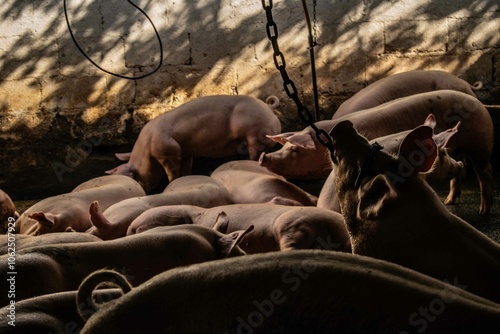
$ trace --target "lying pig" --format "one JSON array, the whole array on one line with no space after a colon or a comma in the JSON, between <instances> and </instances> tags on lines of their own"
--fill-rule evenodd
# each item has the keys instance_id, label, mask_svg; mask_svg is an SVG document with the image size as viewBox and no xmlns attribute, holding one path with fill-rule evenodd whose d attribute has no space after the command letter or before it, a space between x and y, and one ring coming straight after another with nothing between
<instances>
[{"instance_id":1,"label":"lying pig","mask_svg":"<svg viewBox=\"0 0 500 334\"><path fill-rule=\"evenodd\" d=\"M461 122L460 131L448 142L447 147L450 156L459 161L463 161L465 157L470 159L480 185L481 197L479 214L489 214L493 199L492 185L492 168L490 162L493 146L493 123L487 110L481 102L472 96L460 92L448 90L441 90L427 93L418 94L395 100L373 108L351 114L335 120L323 121L315 123L319 128L328 131L340 122L347 119L351 121L362 134L369 140L414 128L420 125L430 113L434 114L436 119L436 132L454 127L457 123ZM270 138L284 145L279 151L267 154L263 153L259 160L260 164L272 171L287 178L318 179L323 179L327 178L331 169L331 162L326 158L329 154L328 150L319 143L311 127L307 127L299 132L284 133ZM451 185L452 190L447 199L447 203L454 203L459 193L453 192L459 182L452 178Z\"/></svg>"},{"instance_id":2,"label":"lying pig","mask_svg":"<svg viewBox=\"0 0 500 334\"><path fill-rule=\"evenodd\" d=\"M480 88L482 84L478 83L473 86L461 79L447 72L435 70L416 70L392 75L374 82L358 92L350 98L342 103L334 114L332 119L339 118L352 112L371 108L396 99L416 94L438 90L453 90L462 92L475 97L474 90Z\"/></svg>"},{"instance_id":3,"label":"lying pig","mask_svg":"<svg viewBox=\"0 0 500 334\"><path fill-rule=\"evenodd\" d=\"M461 174L465 171L463 162L455 160L449 156L446 147L449 140L458 132L459 123L453 128L442 132L436 135L433 135L433 139L436 143L438 150L437 158L429 172L420 174L429 184L440 183L445 181L449 181L454 178L460 179ZM323 208L332 210L336 212L340 212L340 206L333 181L335 172L332 170L324 184L318 197L317 206ZM371 144L377 143L382 146L382 150L388 154L397 155L401 141L412 131L409 130L371 140ZM434 132L435 122L435 118L431 113L422 126L429 126ZM455 195L460 194L461 189L459 183L453 183L449 193ZM448 198L444 203L449 205Z\"/></svg>"},{"instance_id":4,"label":"lying pig","mask_svg":"<svg viewBox=\"0 0 500 334\"><path fill-rule=\"evenodd\" d=\"M0 309L0 333L5 334L11 333L14 334L21 333L25 334L66 333L79 333L84 323L78 311L80 310L84 314L92 314L96 311L90 308L91 302L84 300L80 301L79 306L76 305L77 295L77 290L74 291L62 292L31 298L17 302L13 305L6 306ZM100 289L93 291L92 303L99 302L108 302L119 297L124 294L121 289Z\"/></svg>"},{"instance_id":5,"label":"lying pig","mask_svg":"<svg viewBox=\"0 0 500 334\"><path fill-rule=\"evenodd\" d=\"M263 203L268 202L277 204L307 206L316 206L317 197L309 194L297 186L289 182L283 177L271 172L267 169L259 165L258 161L242 160L228 162L222 165L212 172L211 177L219 181L228 189L233 203Z\"/></svg>"},{"instance_id":6,"label":"lying pig","mask_svg":"<svg viewBox=\"0 0 500 334\"><path fill-rule=\"evenodd\" d=\"M208 176L194 175L180 177L167 186L163 193L139 197L130 198L119 202L109 207L103 212L100 211L98 202L93 202L90 206L89 213L92 226L86 231L104 240L110 240L125 236L127 229L134 219L147 210L155 207L167 205L178 205L183 204L204 207L210 207L229 204L231 203L231 198L226 188L216 180Z\"/></svg>"},{"instance_id":7,"label":"lying pig","mask_svg":"<svg viewBox=\"0 0 500 334\"><path fill-rule=\"evenodd\" d=\"M231 333L288 334L311 333L321 334L340 333L457 333L486 333L500 326L500 305L474 295L455 286L462 283L460 278L447 284L400 266L371 258L335 252L305 250L290 252L275 252L222 260L175 269L159 274L144 284L107 303L93 305L97 312L90 316L80 334L119 333L141 333L161 330L165 333L187 334L196 333ZM90 300L95 287L110 280L108 272L95 272L83 282L78 292L78 300ZM122 276L116 272L113 281L123 281Z\"/></svg>"},{"instance_id":8,"label":"lying pig","mask_svg":"<svg viewBox=\"0 0 500 334\"><path fill-rule=\"evenodd\" d=\"M147 193L151 193L162 181L166 175L170 182L181 176L190 174L191 170L193 157L222 157L240 155L248 153L251 159L257 160L261 153L270 149L274 146L274 142L265 137L281 132L281 124L274 112L280 101L274 96L270 96L265 103L255 98L248 96L207 96L190 101L148 122L141 131L131 153L118 155L119 160L129 161L106 173L126 175L133 177L141 183Z\"/></svg>"},{"instance_id":9,"label":"lying pig","mask_svg":"<svg viewBox=\"0 0 500 334\"><path fill-rule=\"evenodd\" d=\"M428 171L437 155L437 150L432 137L432 130L427 127L420 127L411 132L401 143L398 157L387 154L368 142L366 138L358 134L351 122L345 121L336 125L330 132L335 149L332 155L335 173L334 181L342 212L351 240L353 253L378 258L399 264L439 279L453 280L458 279L468 291L496 302L500 302L500 290L498 286L500 279L500 245L478 231L463 220L449 212L433 190L417 174Z\"/></svg>"},{"instance_id":10,"label":"lying pig","mask_svg":"<svg viewBox=\"0 0 500 334\"><path fill-rule=\"evenodd\" d=\"M96 270L104 268L113 268L124 271L129 275L134 286L142 283L158 273L175 267L232 256L244 255L243 251L237 246L241 239L247 232L251 231L251 227L244 231L237 231L230 234L223 234L205 226L183 225L148 231L140 234L109 241L103 241L74 244L65 244L35 247L18 251L16 255L15 267L17 272L22 274L15 276L16 300L20 300L40 295L65 291L76 290L84 277ZM0 268L2 272L7 272L8 261L6 255L0 257ZM0 306L8 305L7 292L0 297ZM1 280L0 285L1 291L8 291L8 280Z\"/></svg>"},{"instance_id":11,"label":"lying pig","mask_svg":"<svg viewBox=\"0 0 500 334\"><path fill-rule=\"evenodd\" d=\"M76 243L100 241L102 240L95 236L81 232L55 232L37 236L18 234L13 237L5 235L0 236L0 256L10 252L14 252L24 249L45 245L52 245L66 243Z\"/></svg>"},{"instance_id":12,"label":"lying pig","mask_svg":"<svg viewBox=\"0 0 500 334\"><path fill-rule=\"evenodd\" d=\"M106 209L113 204L120 201L131 197L144 196L145 194L141 186L134 180L128 177L120 175L114 175L110 176L103 176L92 179L77 186L72 192L47 198L38 202L26 210L19 218L16 222L16 232L23 234L37 235L54 232L63 232L69 230L80 232L86 231L91 225L88 216L88 208L93 201L99 201L102 209Z\"/></svg>"},{"instance_id":13,"label":"lying pig","mask_svg":"<svg viewBox=\"0 0 500 334\"><path fill-rule=\"evenodd\" d=\"M15 205L7 193L6 193L0 189L0 234L4 234L7 233L8 227L9 222L13 221L19 217L19 214L17 213Z\"/></svg>"},{"instance_id":14,"label":"lying pig","mask_svg":"<svg viewBox=\"0 0 500 334\"><path fill-rule=\"evenodd\" d=\"M127 232L129 234L139 233L154 227L163 225L194 224L213 228L223 233L230 233L240 230L245 230L253 225L255 231L243 237L240 246L246 253L256 253L283 250L319 248L326 248L339 251L350 252L349 238L345 229L342 216L329 210L313 207L301 207L276 205L267 203L259 203L257 204L237 204L221 206L207 209L191 206L174 206L154 208L145 212L132 223Z\"/></svg>"}]
</instances>

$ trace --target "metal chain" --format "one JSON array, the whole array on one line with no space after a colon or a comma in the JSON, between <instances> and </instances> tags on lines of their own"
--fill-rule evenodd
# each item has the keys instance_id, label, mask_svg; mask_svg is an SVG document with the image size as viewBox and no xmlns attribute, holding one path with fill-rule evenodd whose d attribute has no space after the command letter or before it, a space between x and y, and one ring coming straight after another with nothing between
<instances>
[{"instance_id":1,"label":"metal chain","mask_svg":"<svg viewBox=\"0 0 500 334\"><path fill-rule=\"evenodd\" d=\"M282 77L285 92L294 102L297 108L297 112L302 121L311 127L315 132L316 137L318 141L332 152L334 151L333 143L331 138L325 130L321 129L316 126L312 115L308 108L302 104L298 95L298 91L293 81L289 77L286 68L286 63L284 55L279 49L278 40L279 35L277 25L273 19L272 12L273 4L272 0L270 0L268 5L265 0L262 0L262 4L266 14L267 21L266 28L267 35L272 45L274 53L273 56L274 62Z\"/></svg>"},{"instance_id":2,"label":"metal chain","mask_svg":"<svg viewBox=\"0 0 500 334\"><path fill-rule=\"evenodd\" d=\"M313 45L315 46L319 45L317 43L317 20L316 16L317 12L316 10L317 4L317 0L313 0L313 38Z\"/></svg>"}]
</instances>

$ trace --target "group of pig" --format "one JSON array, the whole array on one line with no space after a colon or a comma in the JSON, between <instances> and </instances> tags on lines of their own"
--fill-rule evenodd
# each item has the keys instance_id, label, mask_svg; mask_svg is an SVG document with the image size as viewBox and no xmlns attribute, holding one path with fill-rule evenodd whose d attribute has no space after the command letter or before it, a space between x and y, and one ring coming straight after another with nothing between
<instances>
[{"instance_id":1,"label":"group of pig","mask_svg":"<svg viewBox=\"0 0 500 334\"><path fill-rule=\"evenodd\" d=\"M500 329L500 246L445 208L459 197L467 158L479 180L481 200L479 214L489 214L493 202L491 155L493 147L493 126L490 116L467 82L442 71L414 71L393 75L369 85L341 105L332 119L315 123L330 134L333 150L323 146L310 126L301 131L282 133L276 110L280 101L272 95L264 102L248 96L212 96L195 99L146 123L130 153L116 154L125 163L76 187L73 191L39 201L19 216L7 194L0 193L2 217L16 217L15 224L4 225L6 231L14 225L16 234L5 234L0 253L2 272L13 272L8 257L15 255L15 300L3 292L0 298L0 332L47 333L333 333L423 333L484 333ZM250 160L230 160L207 175L190 175L194 157L230 157L247 154ZM318 198L288 180L325 180ZM443 203L428 183L450 181L450 193ZM0 281L0 291L12 291L12 281ZM276 142L283 147L271 153ZM15 236L15 247L7 241Z\"/></svg>"}]
</instances>

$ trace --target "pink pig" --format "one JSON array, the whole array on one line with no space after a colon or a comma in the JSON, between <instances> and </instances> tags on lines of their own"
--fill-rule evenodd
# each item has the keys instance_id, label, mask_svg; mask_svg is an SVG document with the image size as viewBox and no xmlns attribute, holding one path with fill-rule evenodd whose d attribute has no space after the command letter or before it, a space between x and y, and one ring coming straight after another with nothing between
<instances>
[{"instance_id":1,"label":"pink pig","mask_svg":"<svg viewBox=\"0 0 500 334\"><path fill-rule=\"evenodd\" d=\"M264 167L260 166L257 161L241 160L226 163L217 168L210 176L217 180L227 188L230 194L233 203L263 203L267 202L285 205L315 206L317 201L316 197L306 192L297 186L288 181L283 177L270 171Z\"/></svg>"},{"instance_id":2,"label":"pink pig","mask_svg":"<svg viewBox=\"0 0 500 334\"><path fill-rule=\"evenodd\" d=\"M257 160L260 154L272 148L276 144L265 135L273 135L281 132L281 124L274 111L279 104L279 99L271 95L265 103L255 98L248 96L208 96L195 99L159 116L147 123L141 131L131 153L123 154L116 154L118 158L127 162L106 173L126 175L135 178L143 186L147 193L153 192L167 175L169 182L181 176L190 174L193 161L193 157L223 157L239 155L248 153L251 159Z\"/></svg>"},{"instance_id":3,"label":"pink pig","mask_svg":"<svg viewBox=\"0 0 500 334\"><path fill-rule=\"evenodd\" d=\"M316 125L323 130L328 131L341 121L348 120L352 122L360 132L370 140L380 137L414 128L422 124L431 112L435 117L435 123L436 134L446 129L452 128L461 121L460 131L448 142L447 146L450 156L459 161L469 157L480 185L481 195L480 214L489 214L493 199L492 184L492 167L490 163L490 159L493 149L493 122L485 106L476 98L460 92L449 90L440 90L410 96L394 100L373 108L347 115L338 119L317 122ZM271 138L284 145L279 151L261 155L259 162L270 170L287 178L320 179L327 178L331 170L331 165L328 159L328 150L319 143L311 127L307 127L303 130L298 132L283 133ZM451 190L446 200L447 204L454 203L459 194L460 181L458 176L450 181Z\"/></svg>"},{"instance_id":4,"label":"pink pig","mask_svg":"<svg viewBox=\"0 0 500 334\"><path fill-rule=\"evenodd\" d=\"M475 97L473 90L480 87L482 83L478 83L473 86L461 79L447 72L434 70L418 70L400 73L378 80L359 91L350 98L342 103L334 114L332 119L336 119L353 112L371 108L399 98L416 94L438 90L454 90L462 92Z\"/></svg>"}]
</instances>

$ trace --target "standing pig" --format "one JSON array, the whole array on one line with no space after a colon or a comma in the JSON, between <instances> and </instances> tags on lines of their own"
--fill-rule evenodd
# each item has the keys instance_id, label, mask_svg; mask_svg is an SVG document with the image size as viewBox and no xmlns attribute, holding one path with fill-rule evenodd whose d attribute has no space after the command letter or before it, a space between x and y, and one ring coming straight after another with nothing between
<instances>
[{"instance_id":1,"label":"standing pig","mask_svg":"<svg viewBox=\"0 0 500 334\"><path fill-rule=\"evenodd\" d=\"M373 83L358 92L350 98L342 103L334 114L332 119L336 119L348 114L361 110L368 109L399 98L421 93L439 90L453 90L462 92L475 97L473 90L480 87L480 82L473 87L465 81L447 72L435 70L417 70L397 74L384 78Z\"/></svg>"},{"instance_id":2,"label":"standing pig","mask_svg":"<svg viewBox=\"0 0 500 334\"><path fill-rule=\"evenodd\" d=\"M98 202L93 202L90 207L89 212L91 221L93 226L86 231L104 240L109 240L118 238L126 235L127 229L134 219L147 210L158 206L175 205L193 205L201 207L210 207L229 204L231 203L230 195L225 187L213 178L207 176L195 175L191 175L178 178L169 184L166 188L163 193L139 197L135 197L124 200L114 204L101 213Z\"/></svg>"},{"instance_id":3,"label":"standing pig","mask_svg":"<svg viewBox=\"0 0 500 334\"><path fill-rule=\"evenodd\" d=\"M321 248L346 252L350 252L350 243L341 215L329 210L313 207L302 207L277 205L266 203L256 203L252 204L237 204L221 206L207 209L191 206L171 206L155 208L147 211L137 218L129 227L127 234L140 233L156 226L183 224L195 224L213 228L223 233L228 233L246 229L254 225L254 231L243 238L239 246L247 253L256 253L283 250Z\"/></svg>"},{"instance_id":4,"label":"standing pig","mask_svg":"<svg viewBox=\"0 0 500 334\"><path fill-rule=\"evenodd\" d=\"M259 165L258 161L241 160L226 163L217 168L210 176L220 182L227 188L231 196L232 202L236 204L241 203L264 203L268 202L278 204L287 205L310 206L316 206L317 197L309 194L297 186L289 182L283 177L271 172L267 169Z\"/></svg>"},{"instance_id":5,"label":"standing pig","mask_svg":"<svg viewBox=\"0 0 500 334\"><path fill-rule=\"evenodd\" d=\"M125 154L117 154L118 159L129 161L106 173L126 175L135 178L143 186L147 193L153 192L167 175L169 182L181 176L190 174L192 165L193 157L223 157L239 155L248 152L251 159L257 160L260 154L272 148L275 144L265 135L273 135L281 132L281 124L274 112L280 102L275 96L270 96L265 103L255 98L248 96L207 96L190 101L148 122L141 131L131 153Z\"/></svg>"},{"instance_id":6,"label":"standing pig","mask_svg":"<svg viewBox=\"0 0 500 334\"><path fill-rule=\"evenodd\" d=\"M500 305L453 286L400 266L371 258L335 252L301 250L290 252L273 252L198 264L187 268L179 268L162 273L141 286L132 289L124 283L124 295L107 303L94 304L96 312L92 316L82 311L84 319L89 318L80 334L137 333L163 332L180 334L237 333L280 334L383 333L469 334L474 333L493 333L500 325ZM93 290L104 283L123 282L123 277L117 273L110 277L108 270L91 274L81 285L77 295L78 301L92 300Z\"/></svg>"},{"instance_id":7,"label":"standing pig","mask_svg":"<svg viewBox=\"0 0 500 334\"><path fill-rule=\"evenodd\" d=\"M9 222L18 218L19 214L17 213L15 205L7 193L6 193L0 189L0 234L5 234L7 231Z\"/></svg>"},{"instance_id":8,"label":"standing pig","mask_svg":"<svg viewBox=\"0 0 500 334\"><path fill-rule=\"evenodd\" d=\"M464 166L463 162L457 161L450 157L445 147L450 139L458 132L459 123L453 128L442 132L436 135L433 135L433 139L436 143L438 150L438 154L433 166L429 172L420 174L429 184L438 183L449 181L454 178L461 179L461 175L464 171ZM317 206L323 208L332 210L336 212L340 212L340 207L333 182L335 174L334 170L332 170L319 194L318 199ZM370 141L371 144L377 143L383 147L382 150L388 154L397 155L401 141L412 131L410 130L378 138ZM435 125L435 118L431 113L422 126L428 126L434 130ZM459 183L453 183L449 193L459 194L461 190ZM446 200L444 204L450 204Z\"/></svg>"},{"instance_id":9,"label":"standing pig","mask_svg":"<svg viewBox=\"0 0 500 334\"><path fill-rule=\"evenodd\" d=\"M105 209L117 202L131 197L144 196L145 193L141 186L134 180L128 177L120 175L98 177L78 185L72 192L47 198L38 202L26 210L19 218L16 222L16 229L17 233L36 235L53 232L63 232L69 230L73 230L79 232L85 232L91 225L88 215L88 209L91 203L98 200L102 208Z\"/></svg>"},{"instance_id":10,"label":"standing pig","mask_svg":"<svg viewBox=\"0 0 500 334\"><path fill-rule=\"evenodd\" d=\"M437 150L432 137L432 130L427 127L420 127L411 132L401 143L398 158L381 151L380 152L355 130L351 122L345 121L336 125L330 133L335 149L332 155L335 173L334 181L342 212L351 240L353 253L377 258L396 263L439 279L451 282L458 279L467 291L500 303L500 290L498 286L500 279L500 245L478 231L460 218L452 214L440 201L436 193L417 174L428 171L437 155Z\"/></svg>"},{"instance_id":11,"label":"standing pig","mask_svg":"<svg viewBox=\"0 0 500 334\"><path fill-rule=\"evenodd\" d=\"M102 241L73 244L66 244L39 246L18 251L16 255L16 271L22 274L16 275L16 301L40 295L65 291L76 290L83 279L93 271L105 268L112 268L126 272L134 286L138 285L163 271L176 267L233 256L245 255L238 245L243 236L250 231L251 227L244 231L239 231L226 235L205 226L185 225L160 228L139 234L109 241ZM5 273L9 271L7 256L0 256L0 270ZM0 306L9 304L7 292L0 297ZM5 279L0 282L1 291L9 291L8 286L9 282Z\"/></svg>"},{"instance_id":12,"label":"standing pig","mask_svg":"<svg viewBox=\"0 0 500 334\"><path fill-rule=\"evenodd\" d=\"M327 132L337 124L345 120L350 120L363 135L369 140L414 128L422 124L428 115L432 113L436 119L436 133L446 129L452 128L461 121L460 130L447 144L448 151L451 157L458 161L462 161L466 158L470 159L480 185L481 199L479 214L486 214L490 212L493 199L492 184L492 167L490 163L490 159L493 149L493 123L487 110L481 102L472 96L460 92L448 90L442 90L418 94L388 102L382 105L333 120L316 122L316 125ZM327 178L331 169L331 162L327 158L329 154L328 150L319 143L312 128L307 127L300 132L284 133L270 138L284 145L279 151L261 155L259 162L270 170L287 178L296 178L323 179ZM455 190L460 182L456 178L451 180L451 191L447 198L446 203L454 203L459 194Z\"/></svg>"}]
</instances>

